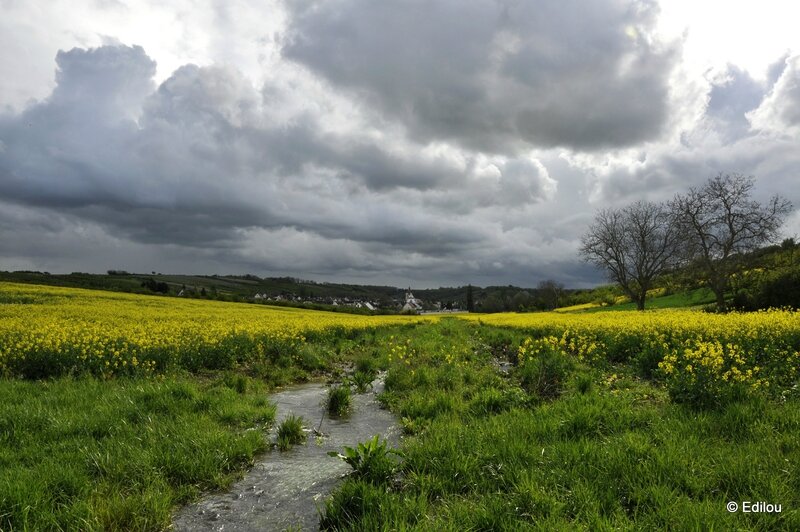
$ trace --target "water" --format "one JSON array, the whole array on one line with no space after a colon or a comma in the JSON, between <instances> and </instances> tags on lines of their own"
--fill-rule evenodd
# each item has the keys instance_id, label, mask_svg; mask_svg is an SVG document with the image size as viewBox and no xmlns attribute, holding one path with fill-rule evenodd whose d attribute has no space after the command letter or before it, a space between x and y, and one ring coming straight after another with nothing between
<instances>
[{"instance_id":1,"label":"water","mask_svg":"<svg viewBox=\"0 0 800 532\"><path fill-rule=\"evenodd\" d=\"M352 470L341 460L327 455L327 451L341 451L344 445L351 446L379 434L394 446L399 444L400 431L395 419L390 412L381 408L374 396L382 390L382 382L376 381L372 392L353 396L353 411L345 420L330 419L323 408L328 388L318 383L300 385L275 394L271 398L277 405L277 424L290 413L304 417L308 429L320 427L323 437L317 438L313 432L308 432L308 441L284 452L275 449L265 454L246 475L228 493L208 495L198 502L181 509L175 516L173 529L181 531L211 530L215 531L292 530L317 530L319 526L319 508L323 508L325 498L342 478ZM270 437L274 439L274 428Z\"/></svg>"}]
</instances>

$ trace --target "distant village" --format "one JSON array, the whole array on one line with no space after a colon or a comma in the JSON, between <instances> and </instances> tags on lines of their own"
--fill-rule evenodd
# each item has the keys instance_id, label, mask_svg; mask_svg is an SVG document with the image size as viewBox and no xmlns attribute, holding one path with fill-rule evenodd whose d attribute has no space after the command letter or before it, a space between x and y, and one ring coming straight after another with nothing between
<instances>
[{"instance_id":1,"label":"distant village","mask_svg":"<svg viewBox=\"0 0 800 532\"><path fill-rule=\"evenodd\" d=\"M397 297L381 301L364 299L355 297L326 297L322 296L310 297L303 297L293 294L281 294L271 296L265 293L257 293L252 297L255 302L266 304L284 302L299 304L309 304L328 305L336 307L349 307L376 312L381 310L386 311L413 314L438 313L444 312L449 313L466 312L462 309L437 301L424 301L414 296L410 287L402 297Z\"/></svg>"}]
</instances>

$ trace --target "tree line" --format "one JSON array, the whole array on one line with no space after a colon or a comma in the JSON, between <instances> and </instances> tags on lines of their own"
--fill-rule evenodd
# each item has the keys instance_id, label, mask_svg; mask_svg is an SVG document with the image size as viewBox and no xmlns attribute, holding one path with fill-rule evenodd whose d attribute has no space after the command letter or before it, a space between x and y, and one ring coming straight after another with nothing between
<instances>
[{"instance_id":1,"label":"tree line","mask_svg":"<svg viewBox=\"0 0 800 532\"><path fill-rule=\"evenodd\" d=\"M687 268L714 292L718 310L727 310L726 295L731 285L731 279L741 266L741 257L776 239L782 224L793 207L786 198L776 194L763 204L752 198L755 180L752 176L720 173L699 187L694 187L666 202L639 201L619 209L604 209L597 212L592 224L581 240L580 254L584 260L604 270L612 281L643 311L647 293L664 273L680 268Z\"/></svg>"}]
</instances>

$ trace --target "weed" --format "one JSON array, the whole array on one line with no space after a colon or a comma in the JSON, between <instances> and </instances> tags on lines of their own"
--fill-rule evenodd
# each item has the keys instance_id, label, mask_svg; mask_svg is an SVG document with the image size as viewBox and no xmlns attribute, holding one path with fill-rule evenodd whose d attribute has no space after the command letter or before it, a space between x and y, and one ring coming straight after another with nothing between
<instances>
[{"instance_id":1,"label":"weed","mask_svg":"<svg viewBox=\"0 0 800 532\"><path fill-rule=\"evenodd\" d=\"M247 390L248 384L248 380L246 376L239 374L230 373L226 373L223 380L224 385L240 394L245 394Z\"/></svg>"},{"instance_id":2,"label":"weed","mask_svg":"<svg viewBox=\"0 0 800 532\"><path fill-rule=\"evenodd\" d=\"M306 434L303 429L304 418L290 414L280 424L277 431L277 439L279 450L286 450L292 445L303 443L306 439Z\"/></svg>"},{"instance_id":3,"label":"weed","mask_svg":"<svg viewBox=\"0 0 800 532\"><path fill-rule=\"evenodd\" d=\"M517 387L504 390L499 390L493 387L489 387L478 392L470 403L470 411L476 415L486 415L498 413L514 407L523 405L525 402L525 393Z\"/></svg>"},{"instance_id":4,"label":"weed","mask_svg":"<svg viewBox=\"0 0 800 532\"><path fill-rule=\"evenodd\" d=\"M339 417L346 416L350 412L352 405L351 391L349 385L343 384L331 386L328 391L327 404L327 410L330 415L334 417Z\"/></svg>"},{"instance_id":5,"label":"weed","mask_svg":"<svg viewBox=\"0 0 800 532\"><path fill-rule=\"evenodd\" d=\"M374 358L368 356L364 356L357 359L355 365L355 371L364 373L374 378L377 372L376 367L376 363Z\"/></svg>"},{"instance_id":6,"label":"weed","mask_svg":"<svg viewBox=\"0 0 800 532\"><path fill-rule=\"evenodd\" d=\"M553 350L543 350L536 356L523 362L518 369L522 387L529 393L541 399L552 399L560 395L572 367L571 361L563 354Z\"/></svg>"},{"instance_id":7,"label":"weed","mask_svg":"<svg viewBox=\"0 0 800 532\"><path fill-rule=\"evenodd\" d=\"M278 436L276 442L277 448L281 451L288 451L292 446L292 444L287 436Z\"/></svg>"},{"instance_id":8,"label":"weed","mask_svg":"<svg viewBox=\"0 0 800 532\"><path fill-rule=\"evenodd\" d=\"M482 335L491 355L495 358L502 360L507 360L512 362L516 362L514 345L516 335L509 331L494 329L482 330Z\"/></svg>"},{"instance_id":9,"label":"weed","mask_svg":"<svg viewBox=\"0 0 800 532\"><path fill-rule=\"evenodd\" d=\"M362 394L367 392L368 389L372 388L373 375L369 373L361 371L357 371L352 375L352 380L357 392Z\"/></svg>"},{"instance_id":10,"label":"weed","mask_svg":"<svg viewBox=\"0 0 800 532\"><path fill-rule=\"evenodd\" d=\"M297 362L300 368L310 372L319 371L325 369L326 365L326 354L322 351L318 345L311 345L305 344L299 351L297 357Z\"/></svg>"},{"instance_id":11,"label":"weed","mask_svg":"<svg viewBox=\"0 0 800 532\"><path fill-rule=\"evenodd\" d=\"M593 381L590 375L584 374L579 374L575 380L575 386L577 390L581 394L586 394L590 392L593 385Z\"/></svg>"},{"instance_id":12,"label":"weed","mask_svg":"<svg viewBox=\"0 0 800 532\"><path fill-rule=\"evenodd\" d=\"M401 456L400 452L389 448L387 441L379 441L379 436L375 435L372 439L358 444L355 448L346 446L343 453L338 453L334 451L329 452L328 455L342 459L353 468L353 476L374 484L380 484L388 482L392 477L398 464L391 455Z\"/></svg>"}]
</instances>

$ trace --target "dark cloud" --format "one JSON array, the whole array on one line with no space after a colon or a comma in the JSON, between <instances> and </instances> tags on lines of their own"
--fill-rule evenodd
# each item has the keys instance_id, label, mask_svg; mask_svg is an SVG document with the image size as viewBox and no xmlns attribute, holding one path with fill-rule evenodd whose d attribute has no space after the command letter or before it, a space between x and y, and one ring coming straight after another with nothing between
<instances>
[{"instance_id":1,"label":"dark cloud","mask_svg":"<svg viewBox=\"0 0 800 532\"><path fill-rule=\"evenodd\" d=\"M473 213L524 209L552 196L557 185L536 158L494 159L448 147L433 148L390 137L377 138L355 131L325 130L318 115L301 114L288 121L273 118L281 97L279 89L256 88L237 71L226 67L185 65L156 88L152 82L155 65L140 47L111 45L89 50L76 49L58 54L57 86L50 97L0 121L0 194L39 222L43 212L53 212L59 221L54 228L33 224L44 235L41 255L64 255L63 248L86 251L88 237L126 249L119 256L128 258L148 248L144 256L184 257L193 270L196 258L210 265L230 263L252 266L257 256L260 270L292 272L295 267L312 272L394 272L406 276L441 267L442 272L472 255L488 254L476 267L494 269L493 243L498 231L496 220L469 216ZM48 261L6 234L6 243L28 258L49 265ZM448 199L434 206L424 200L429 194ZM97 252L93 258L108 260L109 253ZM103 264L98 271L120 265Z\"/></svg>"},{"instance_id":2,"label":"dark cloud","mask_svg":"<svg viewBox=\"0 0 800 532\"><path fill-rule=\"evenodd\" d=\"M425 140L448 139L479 150L513 152L525 146L563 146L585 149L630 145L659 136L665 124L669 104L668 78L677 56L674 49L660 44L651 36L656 9L653 3L610 0L580 5L555 0L536 3L492 0L425 2L338 0L334 1L288 3L292 14L284 56L303 64L409 128L413 135Z\"/></svg>"},{"instance_id":3,"label":"dark cloud","mask_svg":"<svg viewBox=\"0 0 800 532\"><path fill-rule=\"evenodd\" d=\"M0 269L170 271L192 273L252 273L395 285L512 284L531 286L548 277L579 287L602 280L600 274L577 260L578 243L596 208L642 199L660 200L724 170L753 174L759 179L759 194L793 194L800 169L797 57L786 56L761 83L733 65L722 75L667 89L677 55L652 36L656 8L648 2L604 2L573 8L571 3L471 2L371 2L340 0L291 4L288 41L260 84L226 64L183 65L155 84L156 65L141 47L118 44L59 52L53 93L21 111L0 114Z\"/></svg>"}]
</instances>

